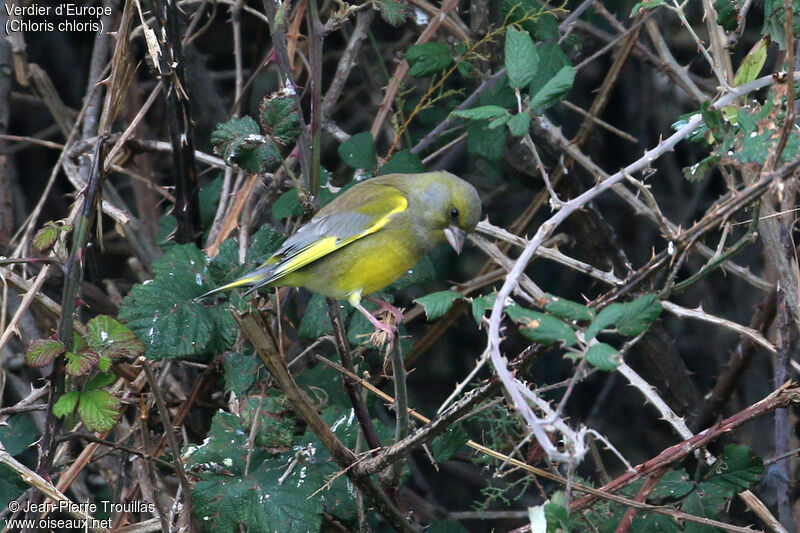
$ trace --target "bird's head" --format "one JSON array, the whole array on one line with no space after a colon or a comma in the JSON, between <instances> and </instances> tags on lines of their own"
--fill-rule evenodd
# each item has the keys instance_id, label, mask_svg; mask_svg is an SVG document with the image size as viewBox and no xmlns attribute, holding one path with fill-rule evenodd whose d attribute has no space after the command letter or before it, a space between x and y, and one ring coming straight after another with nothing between
<instances>
[{"instance_id":1,"label":"bird's head","mask_svg":"<svg viewBox=\"0 0 800 533\"><path fill-rule=\"evenodd\" d=\"M419 199L424 206L423 210L426 227L432 229L439 235L438 239L444 238L453 248L456 252L460 253L467 233L475 229L481 214L481 201L475 188L469 183L446 171L438 171L419 175L420 187L415 188L422 194Z\"/></svg>"}]
</instances>

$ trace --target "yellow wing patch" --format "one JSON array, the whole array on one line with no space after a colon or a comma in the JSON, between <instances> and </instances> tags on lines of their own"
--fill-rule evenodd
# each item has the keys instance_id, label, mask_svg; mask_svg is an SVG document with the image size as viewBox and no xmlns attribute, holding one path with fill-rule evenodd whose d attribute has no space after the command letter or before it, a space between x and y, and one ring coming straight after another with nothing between
<instances>
[{"instance_id":1,"label":"yellow wing patch","mask_svg":"<svg viewBox=\"0 0 800 533\"><path fill-rule=\"evenodd\" d=\"M322 238L287 258L285 263L279 265L270 277L274 280L299 269L315 261L352 242L378 231L388 223L392 215L403 211L408 207L408 201L404 196L397 194L395 206L368 228L362 232L341 240L334 236Z\"/></svg>"}]
</instances>

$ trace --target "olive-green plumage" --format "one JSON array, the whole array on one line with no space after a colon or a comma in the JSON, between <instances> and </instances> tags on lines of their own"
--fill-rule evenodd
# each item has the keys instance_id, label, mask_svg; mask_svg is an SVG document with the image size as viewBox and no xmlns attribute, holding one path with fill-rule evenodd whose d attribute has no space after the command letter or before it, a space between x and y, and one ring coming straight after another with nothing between
<instances>
[{"instance_id":1,"label":"olive-green plumage","mask_svg":"<svg viewBox=\"0 0 800 533\"><path fill-rule=\"evenodd\" d=\"M242 286L251 286L249 293L263 287L299 286L336 299L347 299L358 308L361 297L384 288L403 275L436 246L447 241L459 252L465 235L477 226L481 211L480 200L475 187L445 170L420 174L393 174L370 179L354 186L336 198L282 244L273 256L257 269L231 283L209 292L203 296Z\"/></svg>"}]
</instances>

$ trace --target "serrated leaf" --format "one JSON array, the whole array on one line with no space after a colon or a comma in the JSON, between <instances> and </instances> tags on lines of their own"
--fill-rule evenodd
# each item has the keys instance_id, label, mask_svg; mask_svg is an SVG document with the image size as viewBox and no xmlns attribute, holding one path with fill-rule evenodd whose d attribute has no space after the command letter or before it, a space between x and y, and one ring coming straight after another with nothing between
<instances>
[{"instance_id":1,"label":"serrated leaf","mask_svg":"<svg viewBox=\"0 0 800 533\"><path fill-rule=\"evenodd\" d=\"M717 13L717 23L727 31L733 31L737 29L739 22L739 14L736 0L715 0L713 6Z\"/></svg>"},{"instance_id":2,"label":"serrated leaf","mask_svg":"<svg viewBox=\"0 0 800 533\"><path fill-rule=\"evenodd\" d=\"M451 308L456 300L462 299L463 295L454 291L439 291L413 300L422 306L429 321L435 320L445 315Z\"/></svg>"},{"instance_id":3,"label":"serrated leaf","mask_svg":"<svg viewBox=\"0 0 800 533\"><path fill-rule=\"evenodd\" d=\"M496 293L491 293L486 295L474 298L471 304L473 317L477 325L480 326L487 310L493 307L496 300Z\"/></svg>"},{"instance_id":4,"label":"serrated leaf","mask_svg":"<svg viewBox=\"0 0 800 533\"><path fill-rule=\"evenodd\" d=\"M507 124L511 135L519 138L529 132L531 120L531 116L527 111L523 111L510 118Z\"/></svg>"},{"instance_id":5,"label":"serrated leaf","mask_svg":"<svg viewBox=\"0 0 800 533\"><path fill-rule=\"evenodd\" d=\"M488 129L493 130L507 124L512 118L511 114L508 114L497 117L489 122Z\"/></svg>"},{"instance_id":6,"label":"serrated leaf","mask_svg":"<svg viewBox=\"0 0 800 533\"><path fill-rule=\"evenodd\" d=\"M34 248L40 252L44 252L48 250L56 243L61 232L63 232L71 230L73 226L64 224L58 225L52 221L47 221L36 233L32 241Z\"/></svg>"},{"instance_id":7,"label":"serrated leaf","mask_svg":"<svg viewBox=\"0 0 800 533\"><path fill-rule=\"evenodd\" d=\"M586 339L591 340L601 331L615 324L619 334L632 337L638 335L647 329L652 322L659 317L662 311L662 306L655 295L649 294L643 296L632 302L622 304L614 303L601 310L586 331Z\"/></svg>"},{"instance_id":8,"label":"serrated leaf","mask_svg":"<svg viewBox=\"0 0 800 533\"><path fill-rule=\"evenodd\" d=\"M706 178L713 169L714 169L721 159L720 155L711 155L701 160L701 161L683 169L684 177L690 182L699 182Z\"/></svg>"},{"instance_id":9,"label":"serrated leaf","mask_svg":"<svg viewBox=\"0 0 800 533\"><path fill-rule=\"evenodd\" d=\"M745 57L735 75L733 82L733 86L739 86L753 81L757 78L763 67L767 58L767 49L770 41L769 37L764 37L754 45Z\"/></svg>"},{"instance_id":10,"label":"serrated leaf","mask_svg":"<svg viewBox=\"0 0 800 533\"><path fill-rule=\"evenodd\" d=\"M301 338L310 339L315 339L323 335L332 333L333 329L328 312L327 302L325 297L319 294L314 294L309 301L304 311L302 320L298 329L298 334Z\"/></svg>"},{"instance_id":11,"label":"serrated leaf","mask_svg":"<svg viewBox=\"0 0 800 533\"><path fill-rule=\"evenodd\" d=\"M544 506L544 512L548 528L548 532L567 531L572 531L569 518L569 511L566 506L566 501L563 492L558 491L553 494L548 502Z\"/></svg>"},{"instance_id":12,"label":"serrated leaf","mask_svg":"<svg viewBox=\"0 0 800 533\"><path fill-rule=\"evenodd\" d=\"M112 373L102 369L101 365L98 365L98 367L101 371L101 373L97 374L88 381L84 387L84 390L95 390L100 389L112 384L116 381L116 376Z\"/></svg>"},{"instance_id":13,"label":"serrated leaf","mask_svg":"<svg viewBox=\"0 0 800 533\"><path fill-rule=\"evenodd\" d=\"M630 13L630 17L635 17L641 9L647 11L666 5L666 0L645 0L647 1L640 2L634 5Z\"/></svg>"},{"instance_id":14,"label":"serrated leaf","mask_svg":"<svg viewBox=\"0 0 800 533\"><path fill-rule=\"evenodd\" d=\"M718 460L713 466L712 474L701 484L701 488L706 488L710 485L715 485L731 496L736 493L752 488L759 482L764 471L764 465L762 459L747 446L728 444L724 448Z\"/></svg>"},{"instance_id":15,"label":"serrated leaf","mask_svg":"<svg viewBox=\"0 0 800 533\"><path fill-rule=\"evenodd\" d=\"M537 94L549 80L553 78L563 67L570 66L569 59L560 46L554 42L545 42L537 45L537 52L539 59L537 73L528 88L528 93L531 95Z\"/></svg>"},{"instance_id":16,"label":"serrated leaf","mask_svg":"<svg viewBox=\"0 0 800 533\"><path fill-rule=\"evenodd\" d=\"M506 142L506 128L489 129L487 120L480 121L474 121L469 124L467 131L467 142L468 152L482 156L491 161L498 161L502 156Z\"/></svg>"},{"instance_id":17,"label":"serrated leaf","mask_svg":"<svg viewBox=\"0 0 800 533\"><path fill-rule=\"evenodd\" d=\"M41 368L51 363L58 356L65 352L65 346L59 341L52 339L37 339L30 342L26 350L25 358L27 365L36 368Z\"/></svg>"},{"instance_id":18,"label":"serrated leaf","mask_svg":"<svg viewBox=\"0 0 800 533\"><path fill-rule=\"evenodd\" d=\"M299 199L299 194L297 189L290 189L282 194L272 205L272 211L274 219L283 219L292 216L299 216L303 215L304 211Z\"/></svg>"},{"instance_id":19,"label":"serrated leaf","mask_svg":"<svg viewBox=\"0 0 800 533\"><path fill-rule=\"evenodd\" d=\"M547 13L541 4L533 0L502 0L501 9L507 23L520 26L526 31L538 42L552 40L557 40L559 35L558 22L552 13Z\"/></svg>"},{"instance_id":20,"label":"serrated leaf","mask_svg":"<svg viewBox=\"0 0 800 533\"><path fill-rule=\"evenodd\" d=\"M86 338L89 347L95 352L108 358L120 358L124 357L135 358L144 354L145 346L131 330L112 317L105 315L99 315L87 323L88 334Z\"/></svg>"},{"instance_id":21,"label":"serrated leaf","mask_svg":"<svg viewBox=\"0 0 800 533\"><path fill-rule=\"evenodd\" d=\"M498 105L485 105L469 109L457 110L452 111L450 115L460 118L471 120L493 119L504 116L509 115L508 110Z\"/></svg>"},{"instance_id":22,"label":"serrated leaf","mask_svg":"<svg viewBox=\"0 0 800 533\"><path fill-rule=\"evenodd\" d=\"M549 294L546 294L544 308L547 312L563 319L579 321L590 321L594 316L594 312L586 306L570 300Z\"/></svg>"},{"instance_id":23,"label":"serrated leaf","mask_svg":"<svg viewBox=\"0 0 800 533\"><path fill-rule=\"evenodd\" d=\"M352 168L369 170L377 168L377 158L375 152L374 140L371 132L363 132L352 136L347 140L340 144L337 151L343 162Z\"/></svg>"},{"instance_id":24,"label":"serrated leaf","mask_svg":"<svg viewBox=\"0 0 800 533\"><path fill-rule=\"evenodd\" d=\"M406 13L407 9L404 3L399 0L379 0L378 5L381 17L388 23L394 26L398 26L404 23L406 19Z\"/></svg>"},{"instance_id":25,"label":"serrated leaf","mask_svg":"<svg viewBox=\"0 0 800 533\"><path fill-rule=\"evenodd\" d=\"M667 472L661 479L649 495L649 499L675 499L682 498L694 489L695 485L690 479L689 474L683 469Z\"/></svg>"},{"instance_id":26,"label":"serrated leaf","mask_svg":"<svg viewBox=\"0 0 800 533\"><path fill-rule=\"evenodd\" d=\"M118 410L119 400L106 390L93 390L79 393L78 414L81 420L88 430L98 432L107 431L113 428L116 423L119 412Z\"/></svg>"},{"instance_id":27,"label":"serrated leaf","mask_svg":"<svg viewBox=\"0 0 800 533\"><path fill-rule=\"evenodd\" d=\"M260 359L252 354L246 354L235 352L225 355L224 366L225 392L235 392L237 397L242 397L255 382L266 379L266 369Z\"/></svg>"},{"instance_id":28,"label":"serrated leaf","mask_svg":"<svg viewBox=\"0 0 800 533\"><path fill-rule=\"evenodd\" d=\"M246 261L259 264L265 261L278 249L285 239L284 234L278 231L272 226L268 224L263 224L256 233L252 235L249 247L245 256Z\"/></svg>"},{"instance_id":29,"label":"serrated leaf","mask_svg":"<svg viewBox=\"0 0 800 533\"><path fill-rule=\"evenodd\" d=\"M622 304L623 314L621 318L616 323L619 333L626 336L634 337L645 331L650 325L654 321L659 317L663 309L656 295L651 294L647 294L631 302Z\"/></svg>"},{"instance_id":30,"label":"serrated leaf","mask_svg":"<svg viewBox=\"0 0 800 533\"><path fill-rule=\"evenodd\" d=\"M97 368L102 372L108 372L111 366L111 359L104 355L100 355L98 362Z\"/></svg>"},{"instance_id":31,"label":"serrated leaf","mask_svg":"<svg viewBox=\"0 0 800 533\"><path fill-rule=\"evenodd\" d=\"M78 376L86 374L98 364L99 358L98 354L92 351L85 350L78 352L65 352L65 358L66 362L65 367L66 373L71 376Z\"/></svg>"},{"instance_id":32,"label":"serrated leaf","mask_svg":"<svg viewBox=\"0 0 800 533\"><path fill-rule=\"evenodd\" d=\"M435 438L431 444L431 449L434 459L438 462L447 461L457 452L462 449L469 439L468 435L461 424L455 424L447 428L445 432Z\"/></svg>"},{"instance_id":33,"label":"serrated leaf","mask_svg":"<svg viewBox=\"0 0 800 533\"><path fill-rule=\"evenodd\" d=\"M573 329L567 324L555 317L547 314L527 309L515 304L506 307L506 312L509 317L520 326L520 332L529 339L547 345L557 342L563 342L567 347L577 343L577 338Z\"/></svg>"},{"instance_id":34,"label":"serrated leaf","mask_svg":"<svg viewBox=\"0 0 800 533\"><path fill-rule=\"evenodd\" d=\"M79 399L79 391L70 391L63 394L56 402L53 407L53 414L57 417L61 418L70 414L74 411Z\"/></svg>"},{"instance_id":35,"label":"serrated leaf","mask_svg":"<svg viewBox=\"0 0 800 533\"><path fill-rule=\"evenodd\" d=\"M420 157L409 150L405 149L397 152L380 168L379 175L385 175L395 173L420 173L424 172L424 166Z\"/></svg>"},{"instance_id":36,"label":"serrated leaf","mask_svg":"<svg viewBox=\"0 0 800 533\"><path fill-rule=\"evenodd\" d=\"M220 155L229 166L235 164L244 170L253 173L259 173L280 163L280 153L274 143L262 135L255 121L249 116L243 117L233 117L227 122L218 124L216 130L210 135L210 141L216 153Z\"/></svg>"},{"instance_id":37,"label":"serrated leaf","mask_svg":"<svg viewBox=\"0 0 800 533\"><path fill-rule=\"evenodd\" d=\"M513 27L509 27L506 32L504 49L505 59L505 65L510 86L516 89L520 89L530 84L536 74L539 58L535 47L533 41L528 33L524 31L520 31Z\"/></svg>"},{"instance_id":38,"label":"serrated leaf","mask_svg":"<svg viewBox=\"0 0 800 533\"><path fill-rule=\"evenodd\" d=\"M610 345L603 343L598 343L589 347L585 355L586 361L594 367L604 371L611 371L617 368L621 362L621 358L618 351Z\"/></svg>"},{"instance_id":39,"label":"serrated leaf","mask_svg":"<svg viewBox=\"0 0 800 533\"><path fill-rule=\"evenodd\" d=\"M261 122L267 135L280 146L285 147L295 142L300 132L300 120L296 110L294 97L285 90L273 93L263 100L260 109Z\"/></svg>"},{"instance_id":40,"label":"serrated leaf","mask_svg":"<svg viewBox=\"0 0 800 533\"><path fill-rule=\"evenodd\" d=\"M540 113L563 99L571 89L573 85L576 72L575 68L571 66L564 66L540 88L536 93L532 95L530 106L535 112Z\"/></svg>"},{"instance_id":41,"label":"serrated leaf","mask_svg":"<svg viewBox=\"0 0 800 533\"><path fill-rule=\"evenodd\" d=\"M188 355L220 352L230 348L235 340L237 329L236 323L226 306L216 305L195 301L195 298L213 288L208 282L209 275L206 256L194 244L174 245L164 256L155 261L152 266L155 279L143 284L135 285L120 307L119 316L145 345L147 356L155 359L180 357Z\"/></svg>"},{"instance_id":42,"label":"serrated leaf","mask_svg":"<svg viewBox=\"0 0 800 533\"><path fill-rule=\"evenodd\" d=\"M6 420L4 424L0 425L0 441L8 454L15 456L23 452L36 441L40 432L29 413L20 413L12 416Z\"/></svg>"},{"instance_id":43,"label":"serrated leaf","mask_svg":"<svg viewBox=\"0 0 800 533\"><path fill-rule=\"evenodd\" d=\"M449 47L441 43L435 42L428 42L411 46L406 52L405 57L410 66L409 74L414 77L419 78L426 77L437 73L448 67L453 61Z\"/></svg>"}]
</instances>

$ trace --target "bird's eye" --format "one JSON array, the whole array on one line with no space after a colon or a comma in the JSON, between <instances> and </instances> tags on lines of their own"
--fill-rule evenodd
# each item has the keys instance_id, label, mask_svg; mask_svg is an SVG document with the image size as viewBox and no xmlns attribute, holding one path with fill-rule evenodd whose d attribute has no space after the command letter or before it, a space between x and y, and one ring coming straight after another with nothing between
<instances>
[{"instance_id":1,"label":"bird's eye","mask_svg":"<svg viewBox=\"0 0 800 533\"><path fill-rule=\"evenodd\" d=\"M451 210L450 215L452 219L458 219L459 215L459 212L457 208L453 207Z\"/></svg>"}]
</instances>

